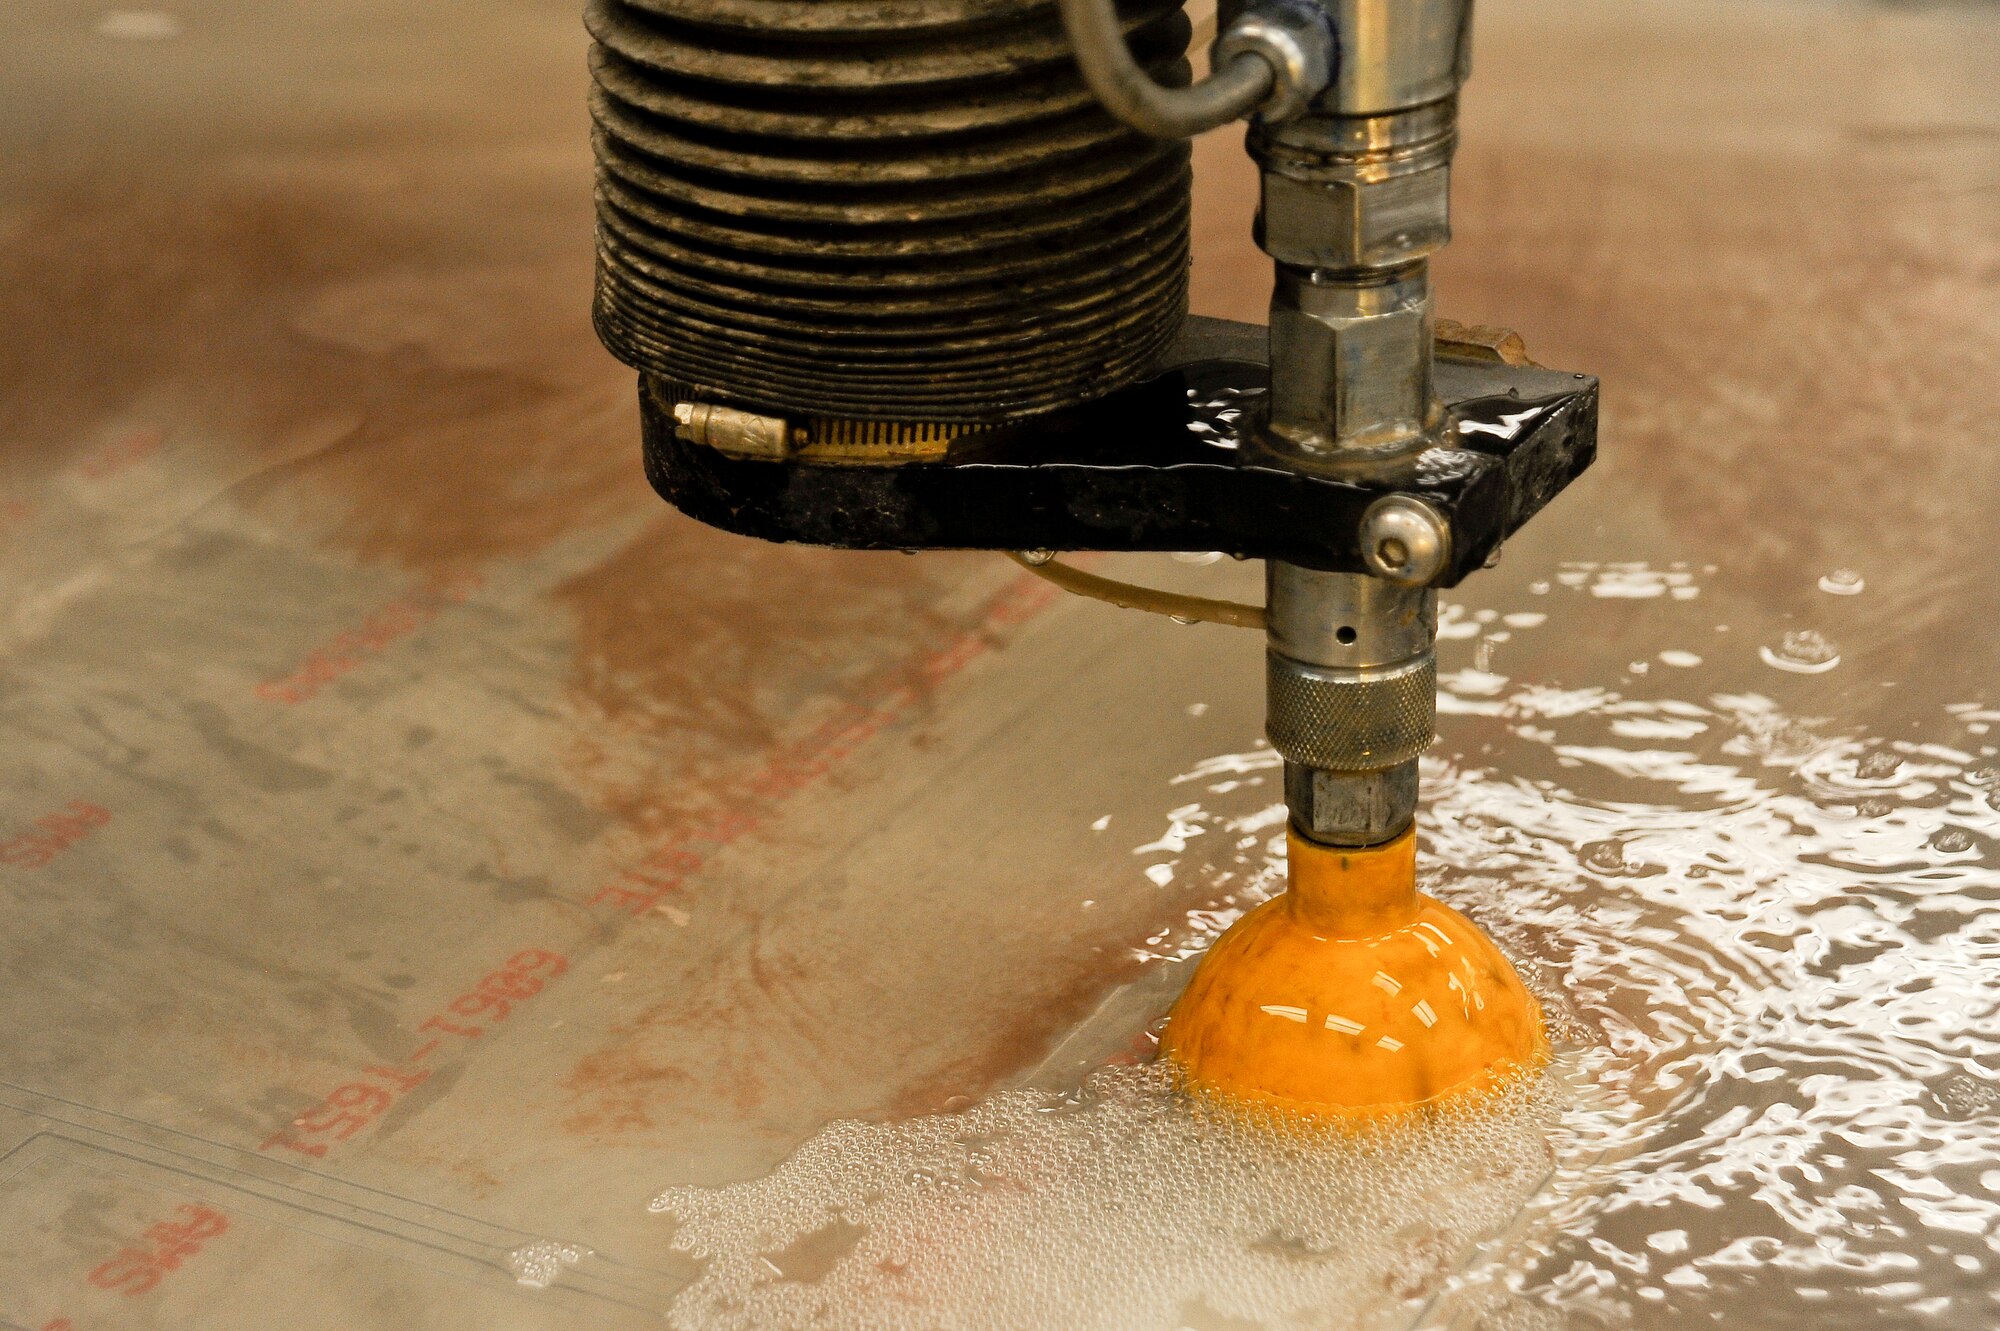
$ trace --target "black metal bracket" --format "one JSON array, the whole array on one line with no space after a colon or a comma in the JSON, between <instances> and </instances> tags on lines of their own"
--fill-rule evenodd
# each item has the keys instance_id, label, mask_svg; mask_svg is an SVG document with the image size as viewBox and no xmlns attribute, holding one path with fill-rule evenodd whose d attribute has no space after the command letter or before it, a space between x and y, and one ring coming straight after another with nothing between
<instances>
[{"instance_id":1,"label":"black metal bracket","mask_svg":"<svg viewBox=\"0 0 2000 1331\"><path fill-rule=\"evenodd\" d=\"M1439 356L1434 382L1450 413L1444 441L1387 471L1359 477L1299 469L1258 446L1249 430L1268 382L1265 328L1194 317L1149 380L1079 407L957 440L941 460L894 463L745 459L679 438L671 415L644 379L641 394L646 474L663 498L703 523L760 539L864 549L964 548L1005 550L1214 551L1335 571L1364 572L1357 536L1363 513L1377 498L1398 493L1422 497L1448 520L1452 533L1450 560L1436 585L1456 586L1590 465L1596 453L1597 381L1589 376Z\"/></svg>"}]
</instances>

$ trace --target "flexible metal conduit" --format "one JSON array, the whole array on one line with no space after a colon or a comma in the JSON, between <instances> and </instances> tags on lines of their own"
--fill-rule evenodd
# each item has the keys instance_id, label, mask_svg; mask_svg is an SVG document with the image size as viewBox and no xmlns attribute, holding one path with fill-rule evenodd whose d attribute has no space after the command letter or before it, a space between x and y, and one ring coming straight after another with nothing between
<instances>
[{"instance_id":1,"label":"flexible metal conduit","mask_svg":"<svg viewBox=\"0 0 2000 1331\"><path fill-rule=\"evenodd\" d=\"M1275 90L1277 74L1272 65L1254 52L1240 53L1208 77L1187 88L1168 88L1158 83L1136 61L1127 46L1113 0L1060 0L1061 14L1085 80L1106 108L1124 123L1154 137L1169 140L1188 138L1244 117L1266 102Z\"/></svg>"}]
</instances>

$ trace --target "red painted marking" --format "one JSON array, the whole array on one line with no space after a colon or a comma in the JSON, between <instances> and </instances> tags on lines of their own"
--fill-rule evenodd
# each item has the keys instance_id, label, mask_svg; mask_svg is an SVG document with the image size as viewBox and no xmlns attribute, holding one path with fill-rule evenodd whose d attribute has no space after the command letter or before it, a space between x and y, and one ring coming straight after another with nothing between
<instances>
[{"instance_id":1,"label":"red painted marking","mask_svg":"<svg viewBox=\"0 0 2000 1331\"><path fill-rule=\"evenodd\" d=\"M111 820L110 811L83 800L73 800L63 808L43 816L27 831L0 843L0 864L12 864L31 869L40 868Z\"/></svg>"},{"instance_id":2,"label":"red painted marking","mask_svg":"<svg viewBox=\"0 0 2000 1331\"><path fill-rule=\"evenodd\" d=\"M44 1325L41 1331L75 1331L74 1323L68 1317L57 1317Z\"/></svg>"},{"instance_id":3,"label":"red painted marking","mask_svg":"<svg viewBox=\"0 0 2000 1331\"><path fill-rule=\"evenodd\" d=\"M184 1219L167 1219L149 1226L142 1237L145 1243L130 1245L88 1273L88 1283L100 1289L120 1291L132 1298L152 1291L169 1274L203 1250L208 1243L229 1229L228 1217L204 1205L180 1205L175 1213Z\"/></svg>"},{"instance_id":4,"label":"red painted marking","mask_svg":"<svg viewBox=\"0 0 2000 1331\"><path fill-rule=\"evenodd\" d=\"M85 459L78 467L80 474L93 481L102 481L130 469L159 451L166 438L164 431L154 427L142 427L129 432Z\"/></svg>"},{"instance_id":5,"label":"red painted marking","mask_svg":"<svg viewBox=\"0 0 2000 1331\"><path fill-rule=\"evenodd\" d=\"M847 704L805 736L779 747L765 762L719 792L721 806L704 820L676 834L587 898L587 904L642 915L676 893L716 853L756 830L761 821L749 810L781 802L817 782L868 741L881 733L927 692L997 646L996 634L1024 623L1055 600L1056 589L1040 579L1026 576L1010 584L990 605L979 623L941 648L925 654L876 685L863 699Z\"/></svg>"},{"instance_id":6,"label":"red painted marking","mask_svg":"<svg viewBox=\"0 0 2000 1331\"><path fill-rule=\"evenodd\" d=\"M417 633L447 607L462 603L485 582L483 575L474 571L440 577L420 590L394 600L368 615L358 627L343 631L305 657L288 675L259 682L254 691L261 699L294 705L309 701L331 683L357 669L396 642Z\"/></svg>"},{"instance_id":7,"label":"red painted marking","mask_svg":"<svg viewBox=\"0 0 2000 1331\"><path fill-rule=\"evenodd\" d=\"M324 1158L333 1145L350 1140L376 1122L405 1095L430 1078L432 1068L411 1066L416 1060L435 1051L442 1041L433 1038L397 1065L365 1067L357 1079L338 1086L321 1101L260 1144L259 1150L285 1149L316 1158ZM445 1005L448 1012L481 1018L490 1025L505 1020L519 1004L533 997L568 968L567 959L556 953L534 947L515 954L503 967L483 977L474 988ZM470 1040L478 1038L486 1027L458 1025L435 1015L421 1024L420 1029L436 1029Z\"/></svg>"}]
</instances>

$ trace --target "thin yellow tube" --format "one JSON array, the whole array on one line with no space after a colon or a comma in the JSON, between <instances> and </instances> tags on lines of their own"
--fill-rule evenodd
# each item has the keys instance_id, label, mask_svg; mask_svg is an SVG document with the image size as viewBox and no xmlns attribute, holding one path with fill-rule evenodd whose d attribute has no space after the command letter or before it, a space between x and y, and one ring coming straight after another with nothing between
<instances>
[{"instance_id":1,"label":"thin yellow tube","mask_svg":"<svg viewBox=\"0 0 2000 1331\"><path fill-rule=\"evenodd\" d=\"M1264 607L1178 594L1104 578L1050 561L1037 563L1021 553L1009 551L1008 557L1035 575L1068 592L1125 608L1169 616L1181 622L1196 622L1262 630L1267 626Z\"/></svg>"}]
</instances>

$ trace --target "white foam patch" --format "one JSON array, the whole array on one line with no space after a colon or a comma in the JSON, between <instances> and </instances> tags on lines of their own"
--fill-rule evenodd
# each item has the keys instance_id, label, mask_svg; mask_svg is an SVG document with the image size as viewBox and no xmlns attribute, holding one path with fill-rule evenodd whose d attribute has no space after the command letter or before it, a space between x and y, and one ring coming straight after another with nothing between
<instances>
[{"instance_id":1,"label":"white foam patch","mask_svg":"<svg viewBox=\"0 0 2000 1331\"><path fill-rule=\"evenodd\" d=\"M1551 1170L1549 1135L1560 1105L1552 1082L1538 1079L1484 1105L1369 1133L1248 1120L1188 1102L1162 1066L1107 1068L1075 1094L1007 1091L965 1111L890 1124L834 1123L767 1178L718 1189L680 1188L662 1194L651 1207L674 1220L672 1245L703 1268L671 1308L675 1323L689 1327L864 1326L892 1331L1223 1329L1400 1327L1443 1288L1473 1247L1515 1216Z\"/></svg>"},{"instance_id":2,"label":"white foam patch","mask_svg":"<svg viewBox=\"0 0 2000 1331\"><path fill-rule=\"evenodd\" d=\"M542 1290L554 1284L565 1270L581 1261L588 1251L580 1246L544 1240L527 1244L513 1250L507 1256L508 1267L521 1285Z\"/></svg>"}]
</instances>

